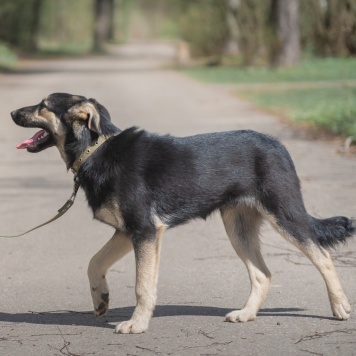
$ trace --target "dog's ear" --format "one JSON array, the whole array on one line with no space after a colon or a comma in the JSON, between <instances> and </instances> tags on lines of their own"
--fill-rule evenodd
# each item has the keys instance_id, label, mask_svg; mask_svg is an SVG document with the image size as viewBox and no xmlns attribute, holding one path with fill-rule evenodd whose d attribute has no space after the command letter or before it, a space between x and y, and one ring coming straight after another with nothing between
<instances>
[{"instance_id":1,"label":"dog's ear","mask_svg":"<svg viewBox=\"0 0 356 356\"><path fill-rule=\"evenodd\" d=\"M101 134L100 121L100 114L97 109L95 104L94 104L89 100L73 105L68 111L69 116L74 119L87 120L88 124L88 128L92 131L97 132L95 133Z\"/></svg>"},{"instance_id":2,"label":"dog's ear","mask_svg":"<svg viewBox=\"0 0 356 356\"><path fill-rule=\"evenodd\" d=\"M106 120L111 121L111 118L109 113L107 109L101 104L94 99L92 98L91 97L88 101L92 103L95 107L99 113L101 121L102 120Z\"/></svg>"},{"instance_id":3,"label":"dog's ear","mask_svg":"<svg viewBox=\"0 0 356 356\"><path fill-rule=\"evenodd\" d=\"M100 121L100 114L94 105L93 105L89 103L85 106L87 106L88 112L88 126L90 130L95 132L99 134L101 134Z\"/></svg>"}]
</instances>

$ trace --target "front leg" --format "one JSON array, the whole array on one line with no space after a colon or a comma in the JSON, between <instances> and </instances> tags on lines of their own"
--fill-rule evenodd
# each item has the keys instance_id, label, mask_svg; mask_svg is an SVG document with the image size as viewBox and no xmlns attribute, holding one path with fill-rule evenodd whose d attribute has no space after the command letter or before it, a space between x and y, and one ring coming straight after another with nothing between
<instances>
[{"instance_id":1,"label":"front leg","mask_svg":"<svg viewBox=\"0 0 356 356\"><path fill-rule=\"evenodd\" d=\"M163 228L157 230L155 238L148 240L140 240L134 244L134 248L136 261L136 286L135 290L136 294L136 307L130 320L120 323L115 330L116 333L141 333L147 330L155 305L157 292L158 269L160 253L161 239Z\"/></svg>"},{"instance_id":2,"label":"front leg","mask_svg":"<svg viewBox=\"0 0 356 356\"><path fill-rule=\"evenodd\" d=\"M88 269L88 274L91 294L93 302L95 315L98 316L104 315L109 309L109 291L106 278L107 270L117 261L132 250L132 243L130 239L126 234L116 231L112 238L110 239L98 253L94 255L89 264Z\"/></svg>"}]
</instances>

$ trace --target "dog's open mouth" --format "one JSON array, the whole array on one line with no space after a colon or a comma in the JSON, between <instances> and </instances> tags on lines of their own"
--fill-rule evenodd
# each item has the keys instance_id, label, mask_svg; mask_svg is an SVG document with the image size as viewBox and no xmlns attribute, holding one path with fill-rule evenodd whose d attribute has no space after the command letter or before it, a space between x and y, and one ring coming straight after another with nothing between
<instances>
[{"instance_id":1,"label":"dog's open mouth","mask_svg":"<svg viewBox=\"0 0 356 356\"><path fill-rule=\"evenodd\" d=\"M18 149L26 149L30 152L38 152L43 150L44 149L54 145L51 134L48 131L44 130L40 130L40 131L36 133L33 137L26 140L20 144L15 147Z\"/></svg>"}]
</instances>

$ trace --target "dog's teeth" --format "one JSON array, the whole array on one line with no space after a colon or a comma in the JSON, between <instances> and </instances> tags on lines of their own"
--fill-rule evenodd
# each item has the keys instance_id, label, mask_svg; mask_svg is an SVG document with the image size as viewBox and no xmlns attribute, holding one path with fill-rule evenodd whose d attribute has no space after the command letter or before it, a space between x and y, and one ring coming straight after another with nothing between
<instances>
[{"instance_id":1,"label":"dog's teeth","mask_svg":"<svg viewBox=\"0 0 356 356\"><path fill-rule=\"evenodd\" d=\"M45 132L39 136L36 140L36 141L40 141L41 140L47 136L49 135L47 134L49 133Z\"/></svg>"}]
</instances>

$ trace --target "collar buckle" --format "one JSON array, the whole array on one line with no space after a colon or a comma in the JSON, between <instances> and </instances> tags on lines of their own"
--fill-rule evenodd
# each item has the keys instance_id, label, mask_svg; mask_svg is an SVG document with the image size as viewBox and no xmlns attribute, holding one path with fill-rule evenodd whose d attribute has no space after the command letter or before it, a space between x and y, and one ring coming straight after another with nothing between
<instances>
[{"instance_id":1,"label":"collar buckle","mask_svg":"<svg viewBox=\"0 0 356 356\"><path fill-rule=\"evenodd\" d=\"M77 174L79 170L86 160L104 143L110 136L98 136L98 138L90 143L90 145L78 156L74 162L71 167L71 170L73 174Z\"/></svg>"}]
</instances>

